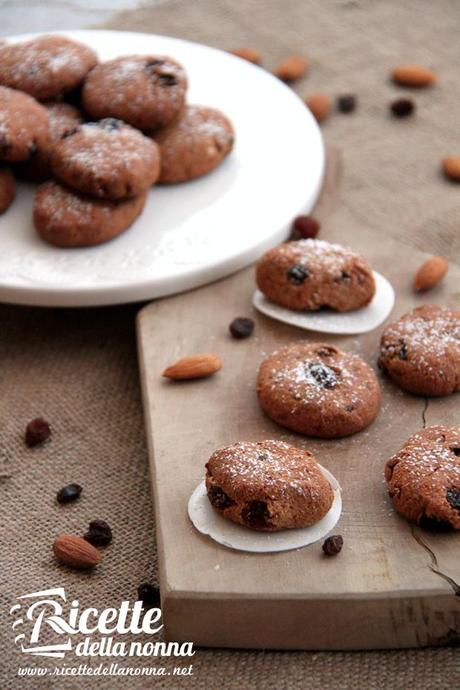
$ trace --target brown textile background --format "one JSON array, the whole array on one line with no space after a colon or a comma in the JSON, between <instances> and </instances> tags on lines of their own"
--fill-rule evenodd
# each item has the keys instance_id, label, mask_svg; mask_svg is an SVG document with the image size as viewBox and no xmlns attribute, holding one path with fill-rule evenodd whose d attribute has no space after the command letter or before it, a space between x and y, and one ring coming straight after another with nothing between
<instances>
[{"instance_id":1,"label":"brown textile background","mask_svg":"<svg viewBox=\"0 0 460 690\"><path fill-rule=\"evenodd\" d=\"M0 307L0 502L1 538L0 579L2 610L0 637L0 687L5 690L35 688L193 688L351 690L443 690L460 686L459 651L452 648L390 652L324 653L199 650L193 658L195 677L179 679L118 678L18 680L17 667L28 662L15 648L7 613L18 594L61 585L84 606L114 607L123 599L134 599L139 582L157 579L154 530L136 357L134 322L136 307L70 311L30 309L4 306ZM174 35L222 47L253 46L264 51L268 68L291 52L304 52L311 57L311 71L297 88L301 95L320 88L333 94L348 92L359 94L359 109L354 115L334 115L323 127L326 140L340 147L345 161L344 208L349 207L372 227L400 238L408 250L402 265L411 266L410 247L446 254L459 261L460 188L441 180L438 163L445 153L460 152L459 46L460 4L455 0L389 0L382 2L347 0L161 0L118 16L109 27ZM82 532L91 518L102 517L112 524L115 536L102 565L92 576L56 566L49 548L58 532ZM433 68L441 75L437 90L414 94L420 110L415 120L394 122L387 114L387 102L401 93L387 81L388 68L399 61L416 61ZM47 417L53 425L53 442L32 451L24 449L21 435L28 420L39 413ZM54 492L68 482L78 482L85 488L79 503L58 508ZM169 669L176 664L173 660L164 662ZM149 665L143 659L131 663Z\"/></svg>"}]
</instances>

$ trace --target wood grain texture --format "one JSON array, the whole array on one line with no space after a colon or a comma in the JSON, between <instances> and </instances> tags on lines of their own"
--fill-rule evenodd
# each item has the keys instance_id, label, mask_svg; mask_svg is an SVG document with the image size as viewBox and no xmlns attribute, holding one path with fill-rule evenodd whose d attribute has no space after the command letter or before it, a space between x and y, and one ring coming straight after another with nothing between
<instances>
[{"instance_id":1,"label":"wood grain texture","mask_svg":"<svg viewBox=\"0 0 460 690\"><path fill-rule=\"evenodd\" d=\"M255 379L260 360L275 348L295 340L326 341L360 354L375 367L381 329L358 337L325 336L295 329L253 312L251 301L255 281L251 268L225 280L145 307L138 316L138 339L157 528L162 597L167 637L176 640L192 640L199 645L292 649L348 649L393 648L442 644L460 640L460 534L431 535L409 524L394 513L383 477L383 464L413 432L431 423L458 424L458 397L428 400L406 394L381 377L383 400L380 416L368 430L339 441L310 439L289 433L269 420L260 409L255 392ZM323 558L319 543L297 551L273 554L248 554L229 550L195 531L187 516L187 501L204 474L204 464L215 448L239 440L260 440L268 438L286 440L313 451L321 463L333 472L343 488L344 511L334 532L343 534L345 545L339 557ZM445 282L422 299L411 293L412 272L426 256L389 237L384 239L339 203L340 158L330 151L325 185L315 213L323 222L321 238L349 244L369 258L375 268L390 279L398 294L392 319L424 301L458 305L459 267L453 265ZM180 357L202 351L215 352L223 359L223 370L208 380L175 383L161 379L163 368ZM235 341L228 335L228 325L235 316L254 316L257 325L253 336L249 340Z\"/></svg>"}]
</instances>

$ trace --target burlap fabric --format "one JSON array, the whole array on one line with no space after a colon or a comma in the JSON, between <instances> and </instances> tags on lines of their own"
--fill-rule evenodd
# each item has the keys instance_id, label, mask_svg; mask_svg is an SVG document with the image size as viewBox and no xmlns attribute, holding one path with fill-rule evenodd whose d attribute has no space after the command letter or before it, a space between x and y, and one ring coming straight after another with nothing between
<instances>
[{"instance_id":1,"label":"burlap fabric","mask_svg":"<svg viewBox=\"0 0 460 690\"><path fill-rule=\"evenodd\" d=\"M2 603L0 664L2 688L136 688L235 688L365 690L392 688L396 690L442 690L460 686L460 660L455 648L359 653L324 653L198 650L193 660L193 678L98 678L17 678L17 668L26 663L15 647L7 613L18 594L62 585L83 606L114 607L123 599L134 599L139 582L157 579L154 530L136 357L134 322L136 307L70 311L0 307L1 416L0 483L1 546L0 573ZM311 58L311 73L296 87L301 95L320 88L331 93L354 92L360 97L357 114L334 116L323 128L327 140L341 147L345 161L344 205L349 204L374 230L400 237L410 256L410 247L445 253L458 262L459 244L460 191L439 178L438 161L446 153L459 150L458 45L460 6L455 0L366 2L354 0L169 0L144 4L144 8L118 16L109 27L171 34L221 47L254 46L264 51L268 68L291 52L306 52ZM50 548L55 535L62 532L83 532L89 520L99 517L110 521L115 534L114 545L107 550L103 566L91 575L70 571L55 565ZM387 80L388 67L406 59L431 66L440 74L441 88L414 96L419 104L416 126L410 121L394 122L387 116L387 102L399 93ZM39 413L47 417L53 425L53 442L33 451L25 449L21 436L26 422ZM68 482L79 482L84 488L80 502L64 507L55 504L55 491ZM151 663L147 660L132 661L139 666ZM177 662L164 660L168 670Z\"/></svg>"}]
</instances>

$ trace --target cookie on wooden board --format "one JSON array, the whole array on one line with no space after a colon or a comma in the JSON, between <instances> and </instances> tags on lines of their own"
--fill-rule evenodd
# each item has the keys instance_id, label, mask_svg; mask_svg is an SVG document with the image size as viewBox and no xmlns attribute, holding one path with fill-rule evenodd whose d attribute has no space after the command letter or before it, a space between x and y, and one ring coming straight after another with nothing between
<instances>
[{"instance_id":1,"label":"cookie on wooden board","mask_svg":"<svg viewBox=\"0 0 460 690\"><path fill-rule=\"evenodd\" d=\"M29 95L0 85L0 160L14 162L27 160L40 148L46 148L49 139L48 130L48 114L45 108Z\"/></svg>"}]
</instances>

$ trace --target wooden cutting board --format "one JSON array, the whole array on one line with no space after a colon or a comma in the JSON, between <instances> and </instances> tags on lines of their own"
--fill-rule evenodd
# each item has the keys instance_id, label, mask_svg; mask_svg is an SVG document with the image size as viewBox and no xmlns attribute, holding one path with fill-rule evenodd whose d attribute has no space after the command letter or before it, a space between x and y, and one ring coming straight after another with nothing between
<instances>
[{"instance_id":1,"label":"wooden cutting board","mask_svg":"<svg viewBox=\"0 0 460 690\"><path fill-rule=\"evenodd\" d=\"M396 648L460 642L460 533L432 535L408 524L394 513L383 478L383 465L413 431L435 423L458 424L458 396L426 400L404 393L382 378L383 398L381 413L372 426L360 434L338 441L313 440L289 433L266 418L259 407L255 391L256 370L263 357L277 347L295 340L324 340L359 354L375 366L381 329L358 337L333 337L301 331L254 313L250 303L254 287L253 268L224 280L185 294L154 302L141 311L138 318L138 341L155 510L163 612L167 640L192 641L201 646L295 649L351 649ZM344 551L335 559L322 556L320 543L295 551L271 554L252 554L229 550L197 532L189 521L186 503L204 475L204 464L217 447L240 440L261 440L269 438L285 440L312 450L322 464L332 471L342 486L344 511L334 532L344 535ZM346 242L369 257L374 267L390 279L398 293L393 318L423 301L412 294L406 269L408 249L388 239L384 242L338 203L339 157L330 154L326 183L315 213L323 221L322 239ZM163 369L181 356L206 351L219 353L224 363L223 370L210 379L175 384L160 377ZM459 306L459 295L454 293L460 271L453 266L444 285L430 294L429 301ZM235 341L228 335L228 325L235 316L254 316L256 331L249 340ZM424 257L414 250L410 252L410 266L416 266Z\"/></svg>"}]
</instances>

